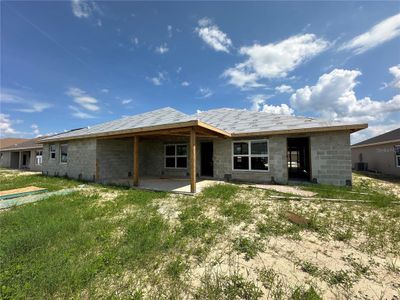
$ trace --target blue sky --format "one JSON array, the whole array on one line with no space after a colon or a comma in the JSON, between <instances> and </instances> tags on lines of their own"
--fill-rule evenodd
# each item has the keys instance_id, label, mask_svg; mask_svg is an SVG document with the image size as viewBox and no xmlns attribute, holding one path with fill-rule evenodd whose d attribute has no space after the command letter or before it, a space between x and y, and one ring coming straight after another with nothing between
<instances>
[{"instance_id":1,"label":"blue sky","mask_svg":"<svg viewBox=\"0 0 400 300\"><path fill-rule=\"evenodd\" d=\"M99 2L74 0L46 2L1 1L1 109L0 122L1 136L15 136L32 137L90 125L167 106L189 113L213 108L226 107L260 110L275 113L302 115L357 123L368 122L371 127L353 136L356 141L400 126L400 2L217 2Z\"/></svg>"}]
</instances>

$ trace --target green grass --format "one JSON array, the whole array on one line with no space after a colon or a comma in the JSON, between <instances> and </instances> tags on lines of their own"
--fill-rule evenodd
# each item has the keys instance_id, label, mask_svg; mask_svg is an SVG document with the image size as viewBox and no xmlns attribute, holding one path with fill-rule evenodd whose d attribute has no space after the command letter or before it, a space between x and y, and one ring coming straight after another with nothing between
<instances>
[{"instance_id":1,"label":"green grass","mask_svg":"<svg viewBox=\"0 0 400 300\"><path fill-rule=\"evenodd\" d=\"M28 186L35 186L45 188L50 191L54 191L66 188L70 188L75 187L83 183L79 181L63 178L59 178L55 177L45 176L41 174L27 175L19 175L15 172L0 170L0 190L6 190L20 188ZM4 176L5 173L8 176Z\"/></svg>"},{"instance_id":2,"label":"green grass","mask_svg":"<svg viewBox=\"0 0 400 300\"><path fill-rule=\"evenodd\" d=\"M360 180L351 187L340 187L331 185L317 184L310 184L302 185L301 188L305 190L311 191L316 193L316 197L320 198L339 199L362 200L370 202L378 207L385 207L389 205L394 201L400 201L400 199L393 194L386 191L380 190L373 186L369 181L365 180Z\"/></svg>"},{"instance_id":3,"label":"green grass","mask_svg":"<svg viewBox=\"0 0 400 300\"><path fill-rule=\"evenodd\" d=\"M214 258L214 247L227 242L230 249L244 255L245 259L251 260L268 247L268 239L274 235L300 240L302 232L307 231L323 238L347 241L359 235L365 235L364 242L357 246L361 251L399 254L400 236L400 206L378 207L362 204L289 201L272 201L265 191L254 189L241 189L235 185L222 184L207 188L203 193L194 197L170 197L167 193L128 189L120 187L104 186L88 183L91 192L75 192L65 196L53 196L45 200L0 212L1 237L0 242L0 299L104 298L159 299L195 298L200 299L256 299L263 297L274 299L321 299L314 286L288 286L284 278L272 269L264 269L258 273L258 280L250 279L237 272L220 274L212 267L218 264L218 258ZM321 266L315 266L308 262L298 262L299 269L327 282L331 286L350 287L357 278L371 275L371 269L349 256L342 259L351 267L349 272L333 272ZM56 190L81 184L77 181L38 175L6 175L0 170L0 190L34 185ZM200 266L212 256L210 272L205 272L199 285L190 286L193 267ZM283 216L287 210L302 215L312 221L306 226L293 225ZM173 222L169 220L160 208L166 201L178 211ZM244 232L229 238L231 228L240 227ZM104 193L117 195L111 200L104 198ZM387 267L393 272L398 273L396 264ZM259 287L261 283L268 291L264 296Z\"/></svg>"},{"instance_id":4,"label":"green grass","mask_svg":"<svg viewBox=\"0 0 400 300\"><path fill-rule=\"evenodd\" d=\"M263 250L264 248L260 241L258 240L252 240L248 238L244 237L240 237L234 240L233 249L239 253L241 253L245 255L245 260L249 260L253 258L257 255L257 253Z\"/></svg>"},{"instance_id":5,"label":"green grass","mask_svg":"<svg viewBox=\"0 0 400 300\"><path fill-rule=\"evenodd\" d=\"M239 187L235 185L227 184L216 184L218 185L211 186L204 189L203 188L202 194L204 198L216 199L225 200L231 200L236 194L239 190Z\"/></svg>"}]
</instances>

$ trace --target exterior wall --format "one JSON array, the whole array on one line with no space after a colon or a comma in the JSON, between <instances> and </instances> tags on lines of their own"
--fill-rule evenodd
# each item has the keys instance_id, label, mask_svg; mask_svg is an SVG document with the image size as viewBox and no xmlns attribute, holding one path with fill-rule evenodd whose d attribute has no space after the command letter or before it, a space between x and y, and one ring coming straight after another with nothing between
<instances>
[{"instance_id":1,"label":"exterior wall","mask_svg":"<svg viewBox=\"0 0 400 300\"><path fill-rule=\"evenodd\" d=\"M349 132L333 132L329 133L322 133L310 135L311 167L312 177L316 179L318 183L338 185L342 185L351 184L352 176L350 141L350 136Z\"/></svg>"},{"instance_id":2,"label":"exterior wall","mask_svg":"<svg viewBox=\"0 0 400 300\"><path fill-rule=\"evenodd\" d=\"M2 153L2 157L0 160L0 167L16 169L24 169L34 171L41 171L41 166L36 164L36 148L35 150L17 151L5 151L0 153ZM29 158L29 161L28 161L26 166L22 166L22 155L23 153L27 154Z\"/></svg>"},{"instance_id":3,"label":"exterior wall","mask_svg":"<svg viewBox=\"0 0 400 300\"><path fill-rule=\"evenodd\" d=\"M112 179L126 179L132 177L133 169L133 139L105 139L103 140L97 140L96 155L97 162L98 166L99 178L101 182L106 182Z\"/></svg>"},{"instance_id":4,"label":"exterior wall","mask_svg":"<svg viewBox=\"0 0 400 300\"><path fill-rule=\"evenodd\" d=\"M3 168L11 168L11 152L7 151L2 151L4 152L0 152L0 167Z\"/></svg>"},{"instance_id":5,"label":"exterior wall","mask_svg":"<svg viewBox=\"0 0 400 300\"><path fill-rule=\"evenodd\" d=\"M60 163L60 143L56 143L56 159L50 159L49 144L45 144L43 150L43 173L53 176L65 176L90 180L95 180L96 172L96 160L99 180L105 182L117 179L127 179L133 175L133 139L107 139L101 140L88 139L68 141L68 163ZM200 150L200 142L205 141L213 141L213 148L214 178L223 180L228 176L234 180L241 181L267 183L273 180L278 183L284 184L288 183L287 142L287 135L239 139L243 140L268 139L269 161L269 171L232 171L232 139L198 139L196 146L196 155L197 175L201 173ZM350 136L349 132L334 132L330 133L318 133L306 135L310 138L311 176L319 183L342 185L351 183L351 165ZM189 139L172 137L168 139L151 138L144 138L140 140L139 151L139 176L156 176L189 177L190 151L188 151L188 169L169 169L164 167L164 144L184 143L189 144Z\"/></svg>"},{"instance_id":6,"label":"exterior wall","mask_svg":"<svg viewBox=\"0 0 400 300\"><path fill-rule=\"evenodd\" d=\"M370 146L353 148L351 149L352 155L352 162L354 168L356 163L360 162L360 154L362 154L362 162L368 163L368 170L380 172L384 174L391 175L400 176L400 167L396 167L394 147L396 145L400 145L400 143L386 143L388 144L374 145Z\"/></svg>"},{"instance_id":7,"label":"exterior wall","mask_svg":"<svg viewBox=\"0 0 400 300\"><path fill-rule=\"evenodd\" d=\"M261 171L236 171L232 170L232 139L214 139L214 177L218 179L224 179L226 175L230 175L233 180L242 181L266 183L272 181L272 176L275 182L284 184L287 183L287 172L286 137L282 136L250 138L245 140L268 139L269 155L269 171L265 172Z\"/></svg>"},{"instance_id":8,"label":"exterior wall","mask_svg":"<svg viewBox=\"0 0 400 300\"><path fill-rule=\"evenodd\" d=\"M139 156L140 175L149 176L153 176L190 177L190 157L189 140L186 138L181 138L177 137L163 140L151 140L149 139L140 141ZM180 143L188 145L188 157L187 168L181 169L165 168L164 153L164 146L167 144L180 144ZM197 175L200 174L200 139L196 144L196 171Z\"/></svg>"},{"instance_id":9,"label":"exterior wall","mask_svg":"<svg viewBox=\"0 0 400 300\"><path fill-rule=\"evenodd\" d=\"M68 141L68 159L67 163L60 163L60 143L54 143L56 146L56 155L55 159L51 159L49 149L51 144L43 144L43 156L42 173L46 175L55 176L67 176L72 178L93 181L95 180L96 168L96 139L86 139L84 140L80 140Z\"/></svg>"},{"instance_id":10,"label":"exterior wall","mask_svg":"<svg viewBox=\"0 0 400 300\"><path fill-rule=\"evenodd\" d=\"M34 171L40 171L42 170L42 166L36 164L36 151L38 150L31 150L30 153L30 157L29 170Z\"/></svg>"}]
</instances>

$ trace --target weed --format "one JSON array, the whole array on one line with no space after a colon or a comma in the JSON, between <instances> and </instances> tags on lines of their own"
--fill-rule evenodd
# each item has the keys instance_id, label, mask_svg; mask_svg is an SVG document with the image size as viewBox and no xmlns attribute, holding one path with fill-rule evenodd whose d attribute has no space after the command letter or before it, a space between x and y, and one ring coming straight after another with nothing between
<instances>
[{"instance_id":1,"label":"weed","mask_svg":"<svg viewBox=\"0 0 400 300\"><path fill-rule=\"evenodd\" d=\"M194 296L195 299L249 299L247 300L259 299L263 294L261 290L252 282L246 280L243 276L236 273L232 275L226 276L211 273L207 273L201 280L201 286L197 290Z\"/></svg>"},{"instance_id":2,"label":"weed","mask_svg":"<svg viewBox=\"0 0 400 300\"><path fill-rule=\"evenodd\" d=\"M259 241L255 240L251 240L248 238L242 237L235 239L233 249L239 253L241 253L245 254L245 260L249 260L255 257L259 251L262 251L264 247L263 246Z\"/></svg>"},{"instance_id":3,"label":"weed","mask_svg":"<svg viewBox=\"0 0 400 300\"><path fill-rule=\"evenodd\" d=\"M344 230L336 230L333 232L333 236L335 240L340 241L347 241L353 238L353 233L349 227L348 229Z\"/></svg>"},{"instance_id":4,"label":"weed","mask_svg":"<svg viewBox=\"0 0 400 300\"><path fill-rule=\"evenodd\" d=\"M350 288L354 285L353 284L354 279L350 276L348 271L341 270L337 271L333 271L326 269L324 269L322 275L323 278L331 285L339 285L344 287L345 288Z\"/></svg>"},{"instance_id":5,"label":"weed","mask_svg":"<svg viewBox=\"0 0 400 300\"><path fill-rule=\"evenodd\" d=\"M312 286L307 289L306 289L303 287L297 287L293 292L289 298L289 299L296 300L322 300L322 298Z\"/></svg>"},{"instance_id":6,"label":"weed","mask_svg":"<svg viewBox=\"0 0 400 300\"><path fill-rule=\"evenodd\" d=\"M170 277L175 278L179 278L180 275L188 268L186 264L183 260L181 256L178 257L167 265L166 270L167 273Z\"/></svg>"},{"instance_id":7,"label":"weed","mask_svg":"<svg viewBox=\"0 0 400 300\"><path fill-rule=\"evenodd\" d=\"M243 221L246 221L250 219L252 214L252 210L251 205L245 202L241 201L241 202L237 201L232 203L226 204L221 205L221 209L220 209L223 216L228 217L231 221L235 223L239 223Z\"/></svg>"},{"instance_id":8,"label":"weed","mask_svg":"<svg viewBox=\"0 0 400 300\"><path fill-rule=\"evenodd\" d=\"M317 276L319 271L319 267L314 264L308 261L304 261L299 263L300 266L302 271L307 273L313 276Z\"/></svg>"},{"instance_id":9,"label":"weed","mask_svg":"<svg viewBox=\"0 0 400 300\"><path fill-rule=\"evenodd\" d=\"M203 197L208 198L214 199L229 200L238 192L239 188L238 186L229 184L217 184L212 186L204 188L202 192Z\"/></svg>"}]
</instances>

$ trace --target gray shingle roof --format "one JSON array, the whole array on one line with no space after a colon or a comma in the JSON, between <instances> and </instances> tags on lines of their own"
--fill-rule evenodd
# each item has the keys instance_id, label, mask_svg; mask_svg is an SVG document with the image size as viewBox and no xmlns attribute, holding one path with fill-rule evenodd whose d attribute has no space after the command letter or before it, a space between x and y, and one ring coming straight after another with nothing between
<instances>
[{"instance_id":1,"label":"gray shingle roof","mask_svg":"<svg viewBox=\"0 0 400 300\"><path fill-rule=\"evenodd\" d=\"M400 128L396 128L398 129L393 130L377 136L371 138L358 143L353 145L354 146L359 146L372 144L377 143L381 143L393 141L398 140L400 140Z\"/></svg>"},{"instance_id":2,"label":"gray shingle roof","mask_svg":"<svg viewBox=\"0 0 400 300\"><path fill-rule=\"evenodd\" d=\"M264 131L276 131L296 129L303 129L319 127L339 126L348 125L347 123L331 122L312 118L297 116L280 115L263 112L251 111L243 109L220 108L202 112L196 115L197 118L206 123L231 133L263 132Z\"/></svg>"},{"instance_id":3,"label":"gray shingle roof","mask_svg":"<svg viewBox=\"0 0 400 300\"><path fill-rule=\"evenodd\" d=\"M346 123L329 122L311 118L295 116L279 115L262 112L258 112L241 109L233 109L227 108L215 109L198 113L193 115L188 115L169 107L164 108L96 125L89 127L70 131L46 138L42 140L44 142L58 139L56 140L79 138L91 136L98 136L104 134L116 134L122 131L144 128L161 125L177 124L192 121L200 121L207 124L232 134L279 131L284 130L315 128L350 125Z\"/></svg>"},{"instance_id":4,"label":"gray shingle roof","mask_svg":"<svg viewBox=\"0 0 400 300\"><path fill-rule=\"evenodd\" d=\"M116 132L124 130L148 127L153 126L171 124L194 120L188 115L169 107L160 109L156 110L111 121L80 129L59 134L42 140L44 141L51 140L54 138L58 139L92 135L104 133Z\"/></svg>"},{"instance_id":5,"label":"gray shingle roof","mask_svg":"<svg viewBox=\"0 0 400 300\"><path fill-rule=\"evenodd\" d=\"M26 141L9 146L1 149L1 151L11 151L15 150L32 149L39 149L43 147L43 145L37 143L42 139L40 138L33 138L35 139L30 139Z\"/></svg>"}]
</instances>

